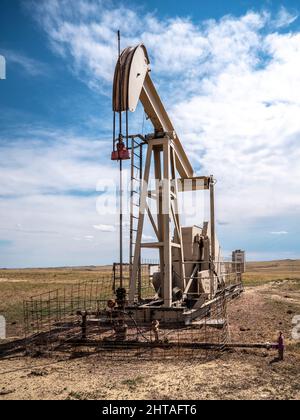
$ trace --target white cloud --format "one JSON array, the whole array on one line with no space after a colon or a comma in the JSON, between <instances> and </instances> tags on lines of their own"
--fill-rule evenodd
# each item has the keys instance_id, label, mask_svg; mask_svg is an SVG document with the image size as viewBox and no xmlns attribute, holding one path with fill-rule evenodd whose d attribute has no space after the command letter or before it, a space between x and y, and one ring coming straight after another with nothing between
<instances>
[{"instance_id":1,"label":"white cloud","mask_svg":"<svg viewBox=\"0 0 300 420\"><path fill-rule=\"evenodd\" d=\"M279 12L277 16L272 22L275 28L282 28L288 26L297 20L298 16L298 14L294 13L290 13L285 7L281 7Z\"/></svg>"},{"instance_id":2,"label":"white cloud","mask_svg":"<svg viewBox=\"0 0 300 420\"><path fill-rule=\"evenodd\" d=\"M96 225L92 226L95 227L93 228L101 232L115 232L116 230L115 226L111 225L107 225L99 224L101 225Z\"/></svg>"},{"instance_id":3,"label":"white cloud","mask_svg":"<svg viewBox=\"0 0 300 420\"><path fill-rule=\"evenodd\" d=\"M173 118L191 156L198 156L198 163L206 174L214 173L218 180L217 191L221 213L219 217L226 220L245 223L258 218L300 213L299 181L300 177L299 159L300 155L300 126L298 117L300 110L300 101L297 93L300 88L300 75L295 64L299 61L300 33L282 35L274 34L260 37L260 45L270 57L268 63L258 68L254 63L241 62L225 68L209 78L205 83L206 88L204 93L183 100L172 109Z\"/></svg>"},{"instance_id":4,"label":"white cloud","mask_svg":"<svg viewBox=\"0 0 300 420\"><path fill-rule=\"evenodd\" d=\"M0 140L0 176L3 181L0 186L0 239L9 241L13 245L6 249L1 249L0 266L12 267L29 266L78 265L102 263L115 259L115 243L117 239L112 235L105 235L105 246L103 236L95 232L94 226L107 225L114 226L117 221L116 212L111 208L106 209L107 213L103 215L97 213L96 200L102 194L96 190L98 180L107 177L109 181L117 179L118 175L116 168L108 163L102 163L98 158L106 151L109 158L110 144L91 138L86 138L63 132L41 130L30 128L23 137L16 132L13 140L3 135Z\"/></svg>"},{"instance_id":5,"label":"white cloud","mask_svg":"<svg viewBox=\"0 0 300 420\"><path fill-rule=\"evenodd\" d=\"M288 232L286 231L274 231L269 233L272 235L276 235L280 236L284 235L288 235Z\"/></svg>"},{"instance_id":6,"label":"white cloud","mask_svg":"<svg viewBox=\"0 0 300 420\"><path fill-rule=\"evenodd\" d=\"M109 2L81 0L79 4L69 0L35 1L35 16L48 35L51 47L66 60L74 72L91 87L110 94L111 84L116 56L116 29L123 27L123 46L131 45L143 41L149 50L153 70L152 74L185 148L200 173L208 175L213 173L217 179L217 215L224 225L250 226L262 219L300 217L300 147L299 100L300 82L299 62L300 44L300 32L287 32L287 26L294 21L295 15L282 8L276 17L268 13L250 12L238 18L230 16L197 24L190 19L182 18L162 20L155 16ZM71 198L64 195L68 189L92 190L103 173L110 178L115 176L113 166L108 163L100 166L96 161L88 161L90 156L100 155L99 143L95 140L88 141L73 136L45 148L36 140L17 153L17 145L5 146L0 155L5 156L0 174L8 183L0 185L2 195L33 194L32 203L35 207L32 217L28 217L29 202L19 201L19 212L10 216L31 227L37 219L42 231L48 226L47 217L51 221L49 229L62 231L70 238L92 235L89 229L96 226L118 226L114 216L98 220L91 210L94 198ZM110 235L106 235L107 247L101 246L104 255L116 247ZM58 201L48 194L58 189L63 195ZM85 241L85 246L94 246L97 236L94 241ZM68 218L64 213L64 205L69 210ZM80 227L76 233L74 226ZM6 211L12 211L8 205ZM285 33L279 32L284 27Z\"/></svg>"},{"instance_id":7,"label":"white cloud","mask_svg":"<svg viewBox=\"0 0 300 420\"><path fill-rule=\"evenodd\" d=\"M143 240L146 241L154 241L158 239L156 238L155 237L150 235L145 235L144 233L143 238Z\"/></svg>"},{"instance_id":8,"label":"white cloud","mask_svg":"<svg viewBox=\"0 0 300 420\"><path fill-rule=\"evenodd\" d=\"M7 62L8 72L11 67L15 66L19 66L24 72L31 76L36 76L43 75L45 76L50 74L50 68L46 64L36 59L27 56L19 52L11 50L1 50L2 54L4 55Z\"/></svg>"},{"instance_id":9,"label":"white cloud","mask_svg":"<svg viewBox=\"0 0 300 420\"><path fill-rule=\"evenodd\" d=\"M91 138L86 138L63 132L32 129L27 128L25 137L20 134L14 134L14 141L9 137L2 136L0 146L0 173L1 179L5 179L5 183L0 183L0 196L6 196L48 194L63 194L75 192L90 193L96 193L96 184L99 179L117 180L117 172L115 167L110 165L109 154L110 144ZM100 157L107 150L107 164L100 163Z\"/></svg>"}]
</instances>

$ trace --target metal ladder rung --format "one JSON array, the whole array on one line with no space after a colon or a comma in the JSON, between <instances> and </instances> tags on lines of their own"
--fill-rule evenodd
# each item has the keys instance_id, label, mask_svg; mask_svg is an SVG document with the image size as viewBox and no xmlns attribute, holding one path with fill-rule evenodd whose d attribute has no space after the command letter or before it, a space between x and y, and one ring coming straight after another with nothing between
<instances>
[{"instance_id":1,"label":"metal ladder rung","mask_svg":"<svg viewBox=\"0 0 300 420\"><path fill-rule=\"evenodd\" d=\"M130 216L130 261L133 265L134 257L134 251L136 244L138 230L139 212L138 210L134 210L134 208L140 209L142 189L141 189L143 165L142 166L143 155L143 151L139 142L132 137L131 174L131 194L130 192L131 206L132 210Z\"/></svg>"}]
</instances>

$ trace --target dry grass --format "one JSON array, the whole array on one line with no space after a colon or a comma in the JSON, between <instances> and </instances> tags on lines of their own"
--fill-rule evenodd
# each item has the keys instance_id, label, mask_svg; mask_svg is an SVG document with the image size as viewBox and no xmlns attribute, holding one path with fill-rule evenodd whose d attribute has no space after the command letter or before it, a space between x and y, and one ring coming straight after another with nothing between
<instances>
[{"instance_id":1,"label":"dry grass","mask_svg":"<svg viewBox=\"0 0 300 420\"><path fill-rule=\"evenodd\" d=\"M101 276L106 275L110 278L112 267L108 266L105 267L91 267L69 268L47 269L4 270L0 270L0 313L6 317L8 324L8 336L19 336L22 332L23 310L23 301L28 299L33 296L53 290L60 289L68 285L77 283L83 281L96 280ZM244 283L246 287L253 286L257 286L276 281L283 283L288 280L295 281L293 286L295 290L300 289L300 261L285 260L281 261L250 263L247 264L247 271L244 276Z\"/></svg>"},{"instance_id":2,"label":"dry grass","mask_svg":"<svg viewBox=\"0 0 300 420\"><path fill-rule=\"evenodd\" d=\"M95 267L91 268L82 268L78 269L74 268L50 269L3 270L0 270L0 313L6 317L8 329L8 336L17 336L22 334L23 324L23 301L29 299L34 296L53 290L61 289L69 285L84 281L88 281L97 280L100 276L107 275L109 279L111 272L111 267Z\"/></svg>"},{"instance_id":3,"label":"dry grass","mask_svg":"<svg viewBox=\"0 0 300 420\"><path fill-rule=\"evenodd\" d=\"M141 399L145 400L170 399L300 399L300 344L291 339L291 327L294 314L300 313L300 262L281 261L281 262L248 264L248 271L245 276L246 292L242 297L229 305L229 319L231 327L231 337L234 342L262 342L275 340L279 330L283 331L287 341L287 351L285 363L269 364L277 353L258 350L238 351L224 355L217 360L204 363L193 361L158 361L148 362L126 361L122 363L108 362L104 364L99 355L75 360L59 360L20 358L9 360L0 360L0 399L114 399ZM93 280L108 270L94 268L90 270L86 269L30 270L0 270L0 312L4 313L10 321L14 319L21 320L22 301L37 293L58 288L80 280Z\"/></svg>"},{"instance_id":4,"label":"dry grass","mask_svg":"<svg viewBox=\"0 0 300 420\"><path fill-rule=\"evenodd\" d=\"M284 261L279 261L252 263L247 263L247 271L243 278L245 286L257 286L268 283L276 281L280 282L289 281L296 281L300 285L300 260L282 260Z\"/></svg>"}]
</instances>

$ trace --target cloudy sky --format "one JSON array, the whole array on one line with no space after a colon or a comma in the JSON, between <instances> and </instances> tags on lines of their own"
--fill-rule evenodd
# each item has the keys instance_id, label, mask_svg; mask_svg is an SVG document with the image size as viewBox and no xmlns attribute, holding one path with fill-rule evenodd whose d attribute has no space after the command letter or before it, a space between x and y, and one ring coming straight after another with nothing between
<instances>
[{"instance_id":1,"label":"cloudy sky","mask_svg":"<svg viewBox=\"0 0 300 420\"><path fill-rule=\"evenodd\" d=\"M111 111L111 84L116 55L116 30L121 29L123 47L144 42L150 55L152 76L190 158L198 174L214 174L217 180L217 206L218 234L226 256L235 248L247 249L248 259L259 260L300 257L300 94L300 5L298 0L239 1L235 0L205 2L192 0L182 2L151 0L146 1L76 0L2 0L0 18L0 52L7 60L7 79L0 82L0 266L7 267L86 265L110 263L118 256L117 216L113 211L113 191L106 192L102 181L117 179L117 166L110 161L112 116ZM151 132L150 123L145 123L142 109L130 117L131 132ZM99 210L105 199L110 212L104 216ZM199 222L190 218L185 223Z\"/></svg>"}]
</instances>

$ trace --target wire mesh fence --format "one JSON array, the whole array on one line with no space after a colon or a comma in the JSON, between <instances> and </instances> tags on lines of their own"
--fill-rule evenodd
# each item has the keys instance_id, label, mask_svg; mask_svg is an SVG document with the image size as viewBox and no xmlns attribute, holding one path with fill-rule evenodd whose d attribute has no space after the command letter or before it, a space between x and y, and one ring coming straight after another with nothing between
<instances>
[{"instance_id":1,"label":"wire mesh fence","mask_svg":"<svg viewBox=\"0 0 300 420\"><path fill-rule=\"evenodd\" d=\"M136 281L137 285L137 296L138 300L141 300L153 297L154 289L152 283L153 277L153 273L159 270L159 265L153 261L144 261L139 265L138 272ZM129 264L122 264L122 283L121 285L120 272L120 264L116 263L113 266L113 288L114 293L120 286L126 289L127 293L128 293L130 285L131 270L132 266Z\"/></svg>"},{"instance_id":2,"label":"wire mesh fence","mask_svg":"<svg viewBox=\"0 0 300 420\"><path fill-rule=\"evenodd\" d=\"M103 276L93 281L87 281L72 285L34 297L24 302L25 333L28 353L57 354L63 352L73 356L97 352L104 358L122 359L126 358L159 359L177 358L202 359L214 357L224 349L229 341L227 314L227 305L228 293L225 285L213 299L201 305L196 316L187 320L186 309L179 305L171 308L147 308L142 305L129 306L126 297L129 285L129 265L123 279L124 293L124 302L118 301L118 268L116 264L111 277ZM143 299L152 298L155 293L151 282L152 264L143 264L141 272L141 291ZM205 302L208 296L203 296L201 300Z\"/></svg>"},{"instance_id":3,"label":"wire mesh fence","mask_svg":"<svg viewBox=\"0 0 300 420\"><path fill-rule=\"evenodd\" d=\"M94 311L101 307L102 302L110 298L113 294L112 287L112 279L106 276L101 276L96 280L86 281L68 285L63 288L34 296L29 300L24 301L23 305L24 309L24 331L28 346L36 349L39 347L51 350L53 342L57 338L65 339L67 336L72 334L72 327L76 328L79 324L78 311Z\"/></svg>"}]
</instances>

